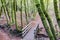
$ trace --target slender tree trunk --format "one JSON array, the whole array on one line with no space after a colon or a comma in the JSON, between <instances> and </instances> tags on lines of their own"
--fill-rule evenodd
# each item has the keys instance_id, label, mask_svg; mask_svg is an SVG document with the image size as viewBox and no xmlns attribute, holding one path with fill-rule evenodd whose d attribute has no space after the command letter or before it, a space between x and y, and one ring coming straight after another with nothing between
<instances>
[{"instance_id":1,"label":"slender tree trunk","mask_svg":"<svg viewBox=\"0 0 60 40\"><path fill-rule=\"evenodd\" d=\"M59 13L58 8L57 0L53 0L54 5L54 9L57 21L57 22L60 28L60 17Z\"/></svg>"},{"instance_id":2,"label":"slender tree trunk","mask_svg":"<svg viewBox=\"0 0 60 40\"><path fill-rule=\"evenodd\" d=\"M28 18L30 21L31 18L30 9L30 5L29 0L27 0L27 5L28 9L27 7L28 14L27 12ZM29 20L28 22L29 24Z\"/></svg>"},{"instance_id":3,"label":"slender tree trunk","mask_svg":"<svg viewBox=\"0 0 60 40\"><path fill-rule=\"evenodd\" d=\"M59 12L60 10L60 0L59 1Z\"/></svg>"},{"instance_id":4,"label":"slender tree trunk","mask_svg":"<svg viewBox=\"0 0 60 40\"><path fill-rule=\"evenodd\" d=\"M30 21L29 17L30 19L29 8L29 1L27 0L27 16ZM29 24L29 21L28 22Z\"/></svg>"},{"instance_id":5,"label":"slender tree trunk","mask_svg":"<svg viewBox=\"0 0 60 40\"><path fill-rule=\"evenodd\" d=\"M12 23L15 23L14 16L14 12L13 3L12 1L11 7L11 11Z\"/></svg>"},{"instance_id":6,"label":"slender tree trunk","mask_svg":"<svg viewBox=\"0 0 60 40\"><path fill-rule=\"evenodd\" d=\"M0 10L0 18L1 16L1 8Z\"/></svg>"},{"instance_id":7,"label":"slender tree trunk","mask_svg":"<svg viewBox=\"0 0 60 40\"><path fill-rule=\"evenodd\" d=\"M4 1L5 6L4 4L6 11L6 15L9 21L10 17L8 9L8 6L7 8L8 5L7 6L6 1Z\"/></svg>"},{"instance_id":8,"label":"slender tree trunk","mask_svg":"<svg viewBox=\"0 0 60 40\"><path fill-rule=\"evenodd\" d=\"M35 19L36 14L35 9L36 11L36 8L34 0L32 2L33 14L33 18Z\"/></svg>"},{"instance_id":9,"label":"slender tree trunk","mask_svg":"<svg viewBox=\"0 0 60 40\"><path fill-rule=\"evenodd\" d=\"M1 18L2 10L2 6L0 9L0 16Z\"/></svg>"},{"instance_id":10,"label":"slender tree trunk","mask_svg":"<svg viewBox=\"0 0 60 40\"><path fill-rule=\"evenodd\" d=\"M7 6L6 5L6 9L9 20L10 18L10 16L9 11Z\"/></svg>"},{"instance_id":11,"label":"slender tree trunk","mask_svg":"<svg viewBox=\"0 0 60 40\"><path fill-rule=\"evenodd\" d=\"M14 17L16 29L19 30L18 28L16 16L16 12L17 8L16 10L16 4L17 4L16 0L13 0L13 9Z\"/></svg>"},{"instance_id":12,"label":"slender tree trunk","mask_svg":"<svg viewBox=\"0 0 60 40\"><path fill-rule=\"evenodd\" d=\"M21 8L20 12L21 24L21 31L23 27L22 16L22 0L21 1Z\"/></svg>"},{"instance_id":13,"label":"slender tree trunk","mask_svg":"<svg viewBox=\"0 0 60 40\"><path fill-rule=\"evenodd\" d=\"M25 9L26 21L28 25L28 20L27 9L26 0L24 0Z\"/></svg>"},{"instance_id":14,"label":"slender tree trunk","mask_svg":"<svg viewBox=\"0 0 60 40\"><path fill-rule=\"evenodd\" d=\"M5 8L6 3L5 0L1 0L2 6L6 17L7 23L8 25L8 19L6 11L6 6Z\"/></svg>"},{"instance_id":15,"label":"slender tree trunk","mask_svg":"<svg viewBox=\"0 0 60 40\"><path fill-rule=\"evenodd\" d=\"M50 0L46 0L47 2L46 7L47 12L48 11L49 1Z\"/></svg>"}]
</instances>

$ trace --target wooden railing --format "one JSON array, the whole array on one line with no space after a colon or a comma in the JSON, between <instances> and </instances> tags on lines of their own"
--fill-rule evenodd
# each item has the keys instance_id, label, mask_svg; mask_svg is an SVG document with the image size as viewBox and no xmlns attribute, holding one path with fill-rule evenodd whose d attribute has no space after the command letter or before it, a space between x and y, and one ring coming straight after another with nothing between
<instances>
[{"instance_id":1,"label":"wooden railing","mask_svg":"<svg viewBox=\"0 0 60 40\"><path fill-rule=\"evenodd\" d=\"M43 33L38 33L40 32L39 23L34 31L34 36L36 40L42 40L49 39L47 34Z\"/></svg>"},{"instance_id":2,"label":"wooden railing","mask_svg":"<svg viewBox=\"0 0 60 40\"><path fill-rule=\"evenodd\" d=\"M36 29L34 31L34 36L36 39L36 36L39 30L39 23L36 27Z\"/></svg>"},{"instance_id":3,"label":"wooden railing","mask_svg":"<svg viewBox=\"0 0 60 40\"><path fill-rule=\"evenodd\" d=\"M25 27L22 29L22 38L27 34L32 27L32 23L31 25L32 22L30 23Z\"/></svg>"}]
</instances>

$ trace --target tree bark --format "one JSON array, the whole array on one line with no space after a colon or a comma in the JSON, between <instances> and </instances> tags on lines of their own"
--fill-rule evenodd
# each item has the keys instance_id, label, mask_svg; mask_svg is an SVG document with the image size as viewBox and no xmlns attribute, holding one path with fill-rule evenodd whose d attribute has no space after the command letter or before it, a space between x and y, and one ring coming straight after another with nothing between
<instances>
[{"instance_id":1,"label":"tree bark","mask_svg":"<svg viewBox=\"0 0 60 40\"><path fill-rule=\"evenodd\" d=\"M35 0L36 6L40 16L44 26L48 35L50 39L51 40L55 40L55 39L51 31L51 30L47 24L46 18L44 14L38 1Z\"/></svg>"},{"instance_id":2,"label":"tree bark","mask_svg":"<svg viewBox=\"0 0 60 40\"><path fill-rule=\"evenodd\" d=\"M57 21L57 22L60 28L60 15L58 9L58 5L57 0L53 0L54 8L55 13Z\"/></svg>"},{"instance_id":3,"label":"tree bark","mask_svg":"<svg viewBox=\"0 0 60 40\"><path fill-rule=\"evenodd\" d=\"M40 2L42 10L46 17L49 23L50 27L51 30L55 39L56 40L57 40L54 27L51 19L49 15L45 9L45 8L43 0L42 1L40 0Z\"/></svg>"}]
</instances>

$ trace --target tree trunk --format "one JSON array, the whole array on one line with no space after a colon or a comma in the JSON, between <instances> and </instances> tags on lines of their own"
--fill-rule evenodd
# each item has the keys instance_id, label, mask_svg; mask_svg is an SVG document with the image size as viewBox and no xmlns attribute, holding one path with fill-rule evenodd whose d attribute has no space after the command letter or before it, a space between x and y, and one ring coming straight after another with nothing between
<instances>
[{"instance_id":1,"label":"tree trunk","mask_svg":"<svg viewBox=\"0 0 60 40\"><path fill-rule=\"evenodd\" d=\"M16 0L13 0L13 9L14 17L16 29L19 30L18 28L16 16L16 12L17 8L16 10L16 4L17 4Z\"/></svg>"},{"instance_id":2,"label":"tree trunk","mask_svg":"<svg viewBox=\"0 0 60 40\"><path fill-rule=\"evenodd\" d=\"M1 16L1 8L0 10L0 18Z\"/></svg>"},{"instance_id":3,"label":"tree trunk","mask_svg":"<svg viewBox=\"0 0 60 40\"><path fill-rule=\"evenodd\" d=\"M5 0L1 0L2 6L3 9L6 17L7 23L8 25L8 19L6 11L6 6L5 8L6 3Z\"/></svg>"},{"instance_id":4,"label":"tree trunk","mask_svg":"<svg viewBox=\"0 0 60 40\"><path fill-rule=\"evenodd\" d=\"M44 3L43 0L42 1L40 0L40 2L42 10L46 17L48 21L52 32L55 39L56 40L57 40L54 27L51 19L49 15L45 9Z\"/></svg>"},{"instance_id":5,"label":"tree trunk","mask_svg":"<svg viewBox=\"0 0 60 40\"><path fill-rule=\"evenodd\" d=\"M42 10L41 11L41 7L38 1L35 0L37 9L41 18L42 21L47 33L50 39L51 40L55 40L55 39L52 33L50 28L49 27L47 23L46 18Z\"/></svg>"},{"instance_id":6,"label":"tree trunk","mask_svg":"<svg viewBox=\"0 0 60 40\"><path fill-rule=\"evenodd\" d=\"M60 28L60 15L58 9L58 5L57 0L53 0L54 6L55 15L56 15L57 22Z\"/></svg>"},{"instance_id":7,"label":"tree trunk","mask_svg":"<svg viewBox=\"0 0 60 40\"><path fill-rule=\"evenodd\" d=\"M21 1L21 8L20 13L21 23L21 27L20 27L22 31L23 26L22 15L22 0Z\"/></svg>"},{"instance_id":8,"label":"tree trunk","mask_svg":"<svg viewBox=\"0 0 60 40\"><path fill-rule=\"evenodd\" d=\"M25 11L26 21L28 25L28 20L27 9L26 0L24 0Z\"/></svg>"}]
</instances>

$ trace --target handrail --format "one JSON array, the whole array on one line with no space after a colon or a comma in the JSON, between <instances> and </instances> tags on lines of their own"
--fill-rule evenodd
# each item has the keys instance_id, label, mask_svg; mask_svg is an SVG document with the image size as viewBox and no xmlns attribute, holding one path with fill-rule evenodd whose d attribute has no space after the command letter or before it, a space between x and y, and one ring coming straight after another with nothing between
<instances>
[{"instance_id":1,"label":"handrail","mask_svg":"<svg viewBox=\"0 0 60 40\"><path fill-rule=\"evenodd\" d=\"M39 23L34 31L34 37L36 38L37 33L39 29Z\"/></svg>"},{"instance_id":2,"label":"handrail","mask_svg":"<svg viewBox=\"0 0 60 40\"><path fill-rule=\"evenodd\" d=\"M33 22L30 23L25 27L22 29L22 38L27 34L32 27L31 28L31 23Z\"/></svg>"},{"instance_id":3,"label":"handrail","mask_svg":"<svg viewBox=\"0 0 60 40\"><path fill-rule=\"evenodd\" d=\"M21 30L24 31L32 22L30 23L25 27Z\"/></svg>"}]
</instances>

